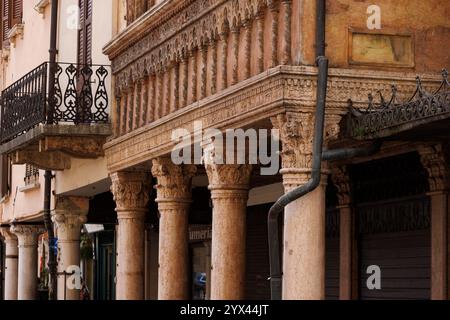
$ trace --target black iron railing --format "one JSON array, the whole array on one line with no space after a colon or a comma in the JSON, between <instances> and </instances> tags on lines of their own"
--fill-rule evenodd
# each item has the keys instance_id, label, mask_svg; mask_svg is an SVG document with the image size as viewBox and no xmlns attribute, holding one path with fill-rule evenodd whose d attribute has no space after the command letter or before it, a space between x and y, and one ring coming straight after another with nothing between
<instances>
[{"instance_id":1,"label":"black iron railing","mask_svg":"<svg viewBox=\"0 0 450 320\"><path fill-rule=\"evenodd\" d=\"M440 87L434 92L430 92L426 91L422 84L420 77L416 77L417 85L416 90L411 98L404 102L398 101L397 87L393 85L391 99L386 99L379 91L380 101L378 104L372 95L369 95L369 103L367 109L363 110L354 108L351 100L349 107L350 110L348 120L348 135L355 138L379 138L383 135L389 134L396 127L417 121L427 121L427 119L443 118L450 116L450 84L447 70L443 70L442 75L443 79Z\"/></svg>"},{"instance_id":2,"label":"black iron railing","mask_svg":"<svg viewBox=\"0 0 450 320\"><path fill-rule=\"evenodd\" d=\"M55 124L62 123L84 124L99 123L108 123L109 93L107 80L110 73L108 66L98 65L86 65L63 63L57 63L55 70L56 74L53 90L49 90L48 75L51 68L48 61L30 72L3 91L0 99L1 107L0 136L2 144L25 133L37 125L49 123ZM53 97L49 97L49 92L54 92Z\"/></svg>"}]
</instances>

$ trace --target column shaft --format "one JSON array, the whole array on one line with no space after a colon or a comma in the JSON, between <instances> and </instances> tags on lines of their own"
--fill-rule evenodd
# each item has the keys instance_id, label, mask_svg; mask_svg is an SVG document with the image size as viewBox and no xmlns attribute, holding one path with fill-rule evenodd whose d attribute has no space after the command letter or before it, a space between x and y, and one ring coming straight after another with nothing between
<instances>
[{"instance_id":1,"label":"column shaft","mask_svg":"<svg viewBox=\"0 0 450 320\"><path fill-rule=\"evenodd\" d=\"M160 266L158 283L159 293L158 295L160 300L174 300L189 299L189 275L188 238L188 223L189 203L185 204L180 204L158 203L161 216L160 220L159 247L159 262Z\"/></svg>"},{"instance_id":2,"label":"column shaft","mask_svg":"<svg viewBox=\"0 0 450 320\"><path fill-rule=\"evenodd\" d=\"M325 187L322 185L314 191L295 201L286 207L285 212L284 228L283 281L283 300L321 300L325 298Z\"/></svg>"},{"instance_id":3,"label":"column shaft","mask_svg":"<svg viewBox=\"0 0 450 320\"><path fill-rule=\"evenodd\" d=\"M116 276L117 280L116 295L117 300L145 300L144 252L145 242L145 216L150 194L150 177L148 173L144 172L132 171L134 172L119 172L111 174L112 186L111 190L114 196L118 218L117 257L117 265Z\"/></svg>"},{"instance_id":4,"label":"column shaft","mask_svg":"<svg viewBox=\"0 0 450 320\"><path fill-rule=\"evenodd\" d=\"M37 274L37 269L38 265L37 256L38 235L44 232L43 228L29 225L13 225L10 230L18 237L18 251L19 255L18 268L18 300L35 300L37 297L37 285L38 281Z\"/></svg>"},{"instance_id":5,"label":"column shaft","mask_svg":"<svg viewBox=\"0 0 450 320\"><path fill-rule=\"evenodd\" d=\"M211 300L243 300L245 296L246 240L246 212L248 191L233 190L229 191L217 190L212 191L213 211L213 222L212 231L213 235L212 248L212 271Z\"/></svg>"},{"instance_id":6,"label":"column shaft","mask_svg":"<svg viewBox=\"0 0 450 320\"><path fill-rule=\"evenodd\" d=\"M189 223L188 219L189 207L191 200L191 180L197 171L195 165L174 165L170 158L158 158L153 161L152 174L158 179L157 190L157 202L160 215L159 246L158 300L188 300L190 295L189 288L188 229Z\"/></svg>"},{"instance_id":7,"label":"column shaft","mask_svg":"<svg viewBox=\"0 0 450 320\"><path fill-rule=\"evenodd\" d=\"M246 213L249 185L252 169L252 165L215 164L213 157L215 153L214 148L206 146L205 166L209 180L209 187L213 204L212 249L211 260L212 264L211 279L211 300L243 300L245 296L246 248Z\"/></svg>"},{"instance_id":8,"label":"column shaft","mask_svg":"<svg viewBox=\"0 0 450 320\"><path fill-rule=\"evenodd\" d=\"M10 232L9 228L1 228L1 233L5 239L5 265L4 288L4 296L5 300L17 300L18 296L18 241L16 236Z\"/></svg>"}]
</instances>

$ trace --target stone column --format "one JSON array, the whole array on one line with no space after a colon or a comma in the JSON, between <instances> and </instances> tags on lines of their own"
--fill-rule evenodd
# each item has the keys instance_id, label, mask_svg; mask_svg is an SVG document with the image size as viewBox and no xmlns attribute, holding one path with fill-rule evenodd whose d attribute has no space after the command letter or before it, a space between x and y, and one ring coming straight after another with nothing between
<instances>
[{"instance_id":1,"label":"stone column","mask_svg":"<svg viewBox=\"0 0 450 320\"><path fill-rule=\"evenodd\" d=\"M184 300L189 299L190 294L189 289L190 277L189 279L188 230L188 216L191 199L191 181L196 172L196 166L192 165L174 165L170 158L160 158L153 160L152 175L158 179L157 190L157 202L160 215L159 234L159 263L158 300Z\"/></svg>"},{"instance_id":2,"label":"stone column","mask_svg":"<svg viewBox=\"0 0 450 320\"><path fill-rule=\"evenodd\" d=\"M87 216L89 209L89 199L78 197L58 197L56 200L56 206L52 216L52 220L55 224L57 228L58 248L58 267L57 290L57 300L79 300L80 293L79 286L82 284L75 279L72 274L82 270L77 270L80 266L80 246L81 228L87 221Z\"/></svg>"},{"instance_id":3,"label":"stone column","mask_svg":"<svg viewBox=\"0 0 450 320\"><path fill-rule=\"evenodd\" d=\"M252 165L222 164L216 164L211 157L214 153L213 148L206 147L205 167L207 172L213 205L212 240L211 269L211 300L243 300L245 296L246 244L246 213L250 180L252 169Z\"/></svg>"},{"instance_id":4,"label":"stone column","mask_svg":"<svg viewBox=\"0 0 450 320\"><path fill-rule=\"evenodd\" d=\"M0 230L1 235L4 237L5 241L6 248L5 255L5 265L4 288L4 296L5 300L17 300L18 296L18 241L16 236L11 232L9 227L2 227Z\"/></svg>"},{"instance_id":5,"label":"stone column","mask_svg":"<svg viewBox=\"0 0 450 320\"><path fill-rule=\"evenodd\" d=\"M145 217L150 196L150 188L151 182L149 173L138 171L124 171L111 174L112 185L111 190L114 196L118 218L117 257L117 263L116 276L117 280L116 289L116 300L145 300L145 280L144 269L145 261L144 256L145 234Z\"/></svg>"},{"instance_id":6,"label":"stone column","mask_svg":"<svg viewBox=\"0 0 450 320\"><path fill-rule=\"evenodd\" d=\"M339 257L340 261L339 276L339 284L340 292L339 296L340 300L352 300L352 280L353 270L352 266L354 255L353 256L354 240L354 227L353 212L351 204L350 181L346 166L341 167L334 167L332 170L332 180L338 191L337 195L339 200L340 230L340 252Z\"/></svg>"},{"instance_id":7,"label":"stone column","mask_svg":"<svg viewBox=\"0 0 450 320\"><path fill-rule=\"evenodd\" d=\"M18 300L33 300L37 299L37 287L38 281L37 274L38 262L37 257L38 235L45 231L43 227L31 225L13 225L10 230L18 237L18 251L19 255L18 268Z\"/></svg>"},{"instance_id":8,"label":"stone column","mask_svg":"<svg viewBox=\"0 0 450 320\"><path fill-rule=\"evenodd\" d=\"M207 265L206 274L206 280L207 278L205 297L206 295L206 300L211 300L211 245L212 245L211 241L204 242L204 244L207 251L206 260L206 267Z\"/></svg>"},{"instance_id":9,"label":"stone column","mask_svg":"<svg viewBox=\"0 0 450 320\"><path fill-rule=\"evenodd\" d=\"M421 146L418 150L421 156L422 163L429 174L430 193L429 194L431 201L431 280L431 298L434 300L444 300L448 298L447 286L448 276L448 217L450 213L450 205L449 201L450 187L450 146L443 144L436 144Z\"/></svg>"},{"instance_id":10,"label":"stone column","mask_svg":"<svg viewBox=\"0 0 450 320\"><path fill-rule=\"evenodd\" d=\"M287 206L285 210L284 219L283 280L282 299L287 300L319 300L325 298L325 201L326 178L324 175L318 188ZM280 130L280 137L282 145L282 173L285 192L288 192L307 183L310 177L312 162L312 149L314 118L312 114L306 113L287 113L271 119L275 128Z\"/></svg>"}]
</instances>

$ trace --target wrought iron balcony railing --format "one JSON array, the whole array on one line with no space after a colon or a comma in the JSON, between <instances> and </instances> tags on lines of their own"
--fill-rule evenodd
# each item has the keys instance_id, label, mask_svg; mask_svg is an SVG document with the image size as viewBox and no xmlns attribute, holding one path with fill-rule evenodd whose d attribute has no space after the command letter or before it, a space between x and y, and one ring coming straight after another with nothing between
<instances>
[{"instance_id":1,"label":"wrought iron balcony railing","mask_svg":"<svg viewBox=\"0 0 450 320\"><path fill-rule=\"evenodd\" d=\"M404 102L398 101L397 91L397 87L393 85L391 98L387 99L379 92L380 98L380 102L376 103L373 96L369 94L369 104L366 110L354 109L351 100L348 108L350 109L348 120L348 136L359 139L370 139L386 137L403 130L411 129L415 123L419 124L424 124L435 121L450 118L450 84L447 70L442 70L442 82L438 89L434 92L428 92L422 84L420 77L416 77L417 86L416 90L411 98Z\"/></svg>"},{"instance_id":2,"label":"wrought iron balcony railing","mask_svg":"<svg viewBox=\"0 0 450 320\"><path fill-rule=\"evenodd\" d=\"M68 123L79 124L108 123L109 119L108 113L109 109L109 67L102 65L86 65L63 63L56 63L54 87L50 90L48 82L50 69L49 63L45 62L14 83L3 91L0 99L1 107L0 136L1 144L9 141L25 133L39 124L53 124ZM49 92L54 92L53 97L49 97Z\"/></svg>"}]
</instances>

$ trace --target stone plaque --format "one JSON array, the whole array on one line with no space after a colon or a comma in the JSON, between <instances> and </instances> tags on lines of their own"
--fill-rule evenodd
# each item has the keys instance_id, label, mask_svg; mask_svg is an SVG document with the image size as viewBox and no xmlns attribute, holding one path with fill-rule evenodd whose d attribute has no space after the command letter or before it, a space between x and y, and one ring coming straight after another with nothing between
<instances>
[{"instance_id":1,"label":"stone plaque","mask_svg":"<svg viewBox=\"0 0 450 320\"><path fill-rule=\"evenodd\" d=\"M414 47L412 35L387 34L377 33L367 33L350 30L349 37L349 64L373 65L407 67L414 67Z\"/></svg>"}]
</instances>

